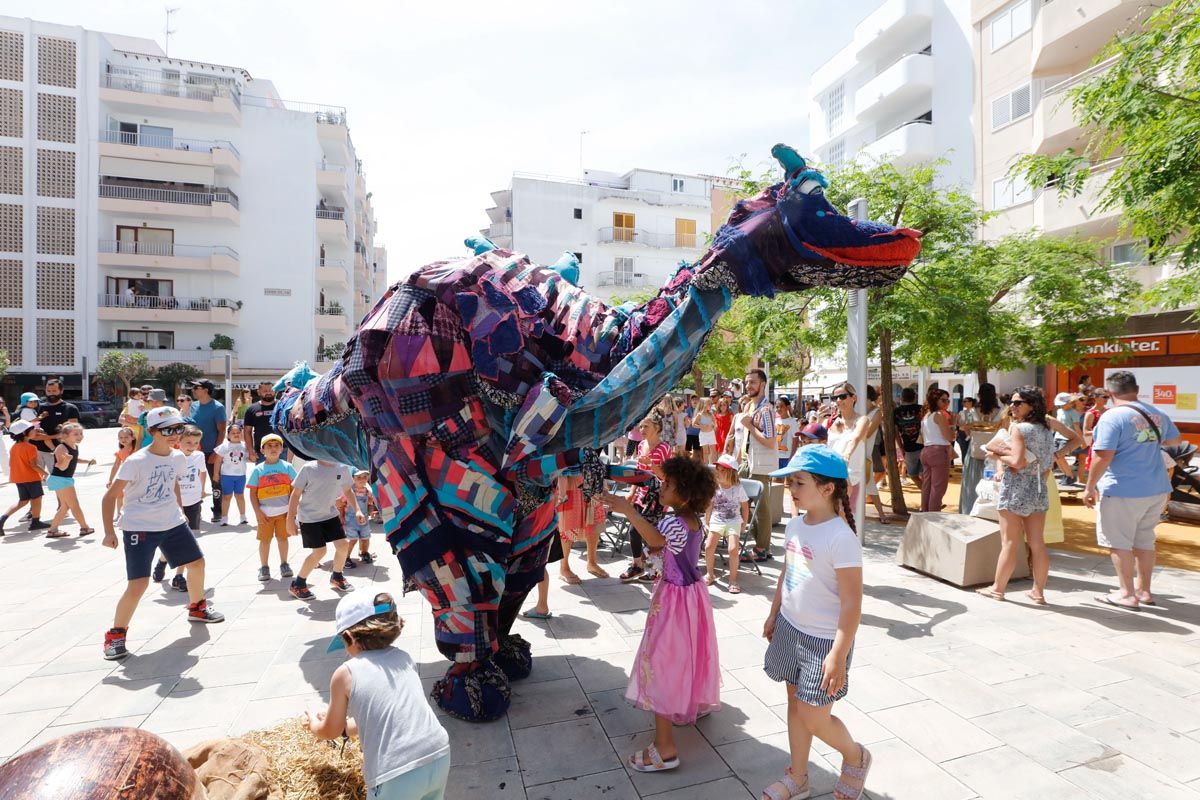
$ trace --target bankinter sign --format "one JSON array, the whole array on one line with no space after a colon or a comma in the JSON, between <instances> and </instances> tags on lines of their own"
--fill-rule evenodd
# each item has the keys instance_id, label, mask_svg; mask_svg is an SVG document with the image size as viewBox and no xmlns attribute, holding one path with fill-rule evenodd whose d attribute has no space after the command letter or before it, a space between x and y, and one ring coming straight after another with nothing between
<instances>
[{"instance_id":1,"label":"bankinter sign","mask_svg":"<svg viewBox=\"0 0 1200 800\"><path fill-rule=\"evenodd\" d=\"M1154 336L1123 339L1115 341L1103 342L1088 345L1086 355L1092 357L1102 357L1126 354L1139 355L1167 355L1166 336Z\"/></svg>"}]
</instances>

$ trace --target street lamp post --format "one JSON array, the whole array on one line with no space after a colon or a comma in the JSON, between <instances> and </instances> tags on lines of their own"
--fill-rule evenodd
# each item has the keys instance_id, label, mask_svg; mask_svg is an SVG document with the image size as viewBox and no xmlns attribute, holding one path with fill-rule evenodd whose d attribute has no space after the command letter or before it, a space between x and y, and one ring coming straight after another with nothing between
<instances>
[{"instance_id":1,"label":"street lamp post","mask_svg":"<svg viewBox=\"0 0 1200 800\"><path fill-rule=\"evenodd\" d=\"M847 307L848 330L847 347L847 378L855 387L857 394L856 410L861 414L866 414L866 380L868 353L867 332L867 291L863 289L848 290ZM867 475L865 461L870 445L865 441L856 457L860 462L863 477L853 508L856 529L862 540L866 500L866 481ZM849 215L852 219L863 220L867 218L867 200L858 197L849 204Z\"/></svg>"}]
</instances>

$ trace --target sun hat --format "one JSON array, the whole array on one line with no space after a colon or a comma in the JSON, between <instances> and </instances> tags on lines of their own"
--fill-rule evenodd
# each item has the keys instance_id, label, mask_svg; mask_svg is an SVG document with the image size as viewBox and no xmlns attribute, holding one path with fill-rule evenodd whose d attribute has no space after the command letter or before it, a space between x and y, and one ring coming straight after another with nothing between
<instances>
[{"instance_id":1,"label":"sun hat","mask_svg":"<svg viewBox=\"0 0 1200 800\"><path fill-rule=\"evenodd\" d=\"M38 426L36 424L25 420L17 420L10 425L8 430L9 430L10 435L18 436L30 429Z\"/></svg>"},{"instance_id":2,"label":"sun hat","mask_svg":"<svg viewBox=\"0 0 1200 800\"><path fill-rule=\"evenodd\" d=\"M1067 392L1061 392L1054 397L1054 405L1058 407L1064 406L1073 401L1074 398L1072 394Z\"/></svg>"},{"instance_id":3,"label":"sun hat","mask_svg":"<svg viewBox=\"0 0 1200 800\"><path fill-rule=\"evenodd\" d=\"M167 396L165 390L161 389L152 389L146 394L146 399L150 401L165 402L167 401Z\"/></svg>"},{"instance_id":4,"label":"sun hat","mask_svg":"<svg viewBox=\"0 0 1200 800\"><path fill-rule=\"evenodd\" d=\"M272 434L268 434L262 437L259 442L259 449L261 450L264 445L268 443L273 442L280 444L282 447L285 443L281 436L273 433Z\"/></svg>"},{"instance_id":5,"label":"sun hat","mask_svg":"<svg viewBox=\"0 0 1200 800\"><path fill-rule=\"evenodd\" d=\"M814 422L803 427L800 432L801 436L807 439L826 441L828 437L827 429L819 423Z\"/></svg>"},{"instance_id":6,"label":"sun hat","mask_svg":"<svg viewBox=\"0 0 1200 800\"><path fill-rule=\"evenodd\" d=\"M24 406L31 400L40 402L38 395L32 392L25 392L20 397L19 405Z\"/></svg>"},{"instance_id":7,"label":"sun hat","mask_svg":"<svg viewBox=\"0 0 1200 800\"><path fill-rule=\"evenodd\" d=\"M150 410L146 415L146 428L150 430L156 429L162 427L167 427L186 424L184 419L174 407L167 406Z\"/></svg>"},{"instance_id":8,"label":"sun hat","mask_svg":"<svg viewBox=\"0 0 1200 800\"><path fill-rule=\"evenodd\" d=\"M848 470L846 461L836 452L827 446L823 445L801 447L784 468L768 473L770 477L783 477L802 471L835 479L848 480Z\"/></svg>"},{"instance_id":9,"label":"sun hat","mask_svg":"<svg viewBox=\"0 0 1200 800\"><path fill-rule=\"evenodd\" d=\"M330 642L326 652L329 653L345 649L345 643L340 635L350 628L372 617L394 611L396 606L392 603L375 604L375 595L363 592L344 596L338 603L335 612L335 627L336 635Z\"/></svg>"},{"instance_id":10,"label":"sun hat","mask_svg":"<svg viewBox=\"0 0 1200 800\"><path fill-rule=\"evenodd\" d=\"M728 454L723 454L715 461L716 465L736 471L738 470L738 462L736 458Z\"/></svg>"}]
</instances>

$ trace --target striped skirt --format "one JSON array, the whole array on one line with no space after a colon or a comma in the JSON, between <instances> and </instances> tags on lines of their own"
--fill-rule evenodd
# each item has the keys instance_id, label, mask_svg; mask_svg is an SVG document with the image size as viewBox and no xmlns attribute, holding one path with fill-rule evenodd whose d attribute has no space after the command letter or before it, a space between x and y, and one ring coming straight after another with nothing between
<instances>
[{"instance_id":1,"label":"striped skirt","mask_svg":"<svg viewBox=\"0 0 1200 800\"><path fill-rule=\"evenodd\" d=\"M849 683L849 669L853 656L853 645L847 657L847 681L836 695L828 695L821 689L823 662L833 647L834 641L808 635L798 630L780 614L776 618L775 630L764 657L764 670L769 677L776 681L789 683L796 686L796 698L812 706L824 706L843 698L847 694Z\"/></svg>"}]
</instances>

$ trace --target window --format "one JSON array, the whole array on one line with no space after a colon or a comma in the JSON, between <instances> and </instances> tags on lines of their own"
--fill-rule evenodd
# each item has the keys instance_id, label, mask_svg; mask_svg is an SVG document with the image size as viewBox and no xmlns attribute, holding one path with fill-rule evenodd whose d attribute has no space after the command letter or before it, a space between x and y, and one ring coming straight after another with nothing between
<instances>
[{"instance_id":1,"label":"window","mask_svg":"<svg viewBox=\"0 0 1200 800\"><path fill-rule=\"evenodd\" d=\"M675 221L675 246L682 248L695 248L697 239L696 230L696 221L692 219L677 218Z\"/></svg>"},{"instance_id":2,"label":"window","mask_svg":"<svg viewBox=\"0 0 1200 800\"><path fill-rule=\"evenodd\" d=\"M106 277L106 295L127 297L127 291L132 288L135 296L139 298L150 297L173 297L173 280L137 278Z\"/></svg>"},{"instance_id":3,"label":"window","mask_svg":"<svg viewBox=\"0 0 1200 800\"><path fill-rule=\"evenodd\" d=\"M840 166L844 163L845 157L845 140L841 139L830 145L828 149L828 162L830 166Z\"/></svg>"},{"instance_id":4,"label":"window","mask_svg":"<svg viewBox=\"0 0 1200 800\"><path fill-rule=\"evenodd\" d=\"M583 217L582 208L573 208L573 218L577 220L582 220Z\"/></svg>"},{"instance_id":5,"label":"window","mask_svg":"<svg viewBox=\"0 0 1200 800\"><path fill-rule=\"evenodd\" d=\"M634 259L631 257L614 257L614 284L619 285L628 286L633 284L634 274Z\"/></svg>"},{"instance_id":6,"label":"window","mask_svg":"<svg viewBox=\"0 0 1200 800\"><path fill-rule=\"evenodd\" d=\"M841 130L844 108L844 97L845 91L844 82L840 82L830 89L826 97L826 121L827 135L833 135Z\"/></svg>"},{"instance_id":7,"label":"window","mask_svg":"<svg viewBox=\"0 0 1200 800\"><path fill-rule=\"evenodd\" d=\"M1027 83L1011 91L992 100L991 113L991 130L994 131L1010 123L1026 117L1031 113L1032 103L1032 89L1031 84Z\"/></svg>"},{"instance_id":8,"label":"window","mask_svg":"<svg viewBox=\"0 0 1200 800\"><path fill-rule=\"evenodd\" d=\"M174 349L174 331L123 330L117 330L117 340L123 343L131 344L135 347L145 349Z\"/></svg>"},{"instance_id":9,"label":"window","mask_svg":"<svg viewBox=\"0 0 1200 800\"><path fill-rule=\"evenodd\" d=\"M613 241L630 242L634 241L635 215L631 213L619 212L613 212Z\"/></svg>"},{"instance_id":10,"label":"window","mask_svg":"<svg viewBox=\"0 0 1200 800\"><path fill-rule=\"evenodd\" d=\"M1030 30L1032 18L1031 0L1021 0L993 17L990 25L991 31L991 49L994 51Z\"/></svg>"},{"instance_id":11,"label":"window","mask_svg":"<svg viewBox=\"0 0 1200 800\"><path fill-rule=\"evenodd\" d=\"M1145 261L1145 248L1141 242L1125 242L1127 243L1116 244L1111 247L1111 254L1110 261L1115 265L1131 265L1140 264Z\"/></svg>"},{"instance_id":12,"label":"window","mask_svg":"<svg viewBox=\"0 0 1200 800\"><path fill-rule=\"evenodd\" d=\"M117 250L121 253L162 256L173 256L174 234L173 229L124 226L117 226L116 232L118 245Z\"/></svg>"},{"instance_id":13,"label":"window","mask_svg":"<svg viewBox=\"0 0 1200 800\"><path fill-rule=\"evenodd\" d=\"M1032 199L1032 193L1029 186L1023 179L1017 178L1002 177L994 180L992 186L993 195L992 208L996 210L1027 202Z\"/></svg>"},{"instance_id":14,"label":"window","mask_svg":"<svg viewBox=\"0 0 1200 800\"><path fill-rule=\"evenodd\" d=\"M684 192L684 183L683 179L673 178L672 181L672 192Z\"/></svg>"}]
</instances>

